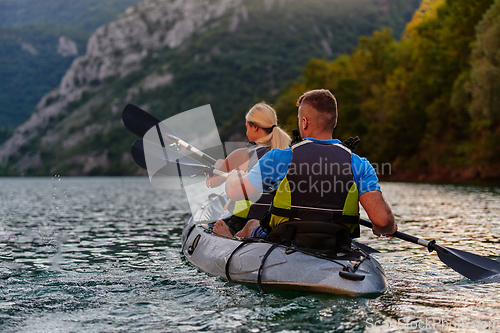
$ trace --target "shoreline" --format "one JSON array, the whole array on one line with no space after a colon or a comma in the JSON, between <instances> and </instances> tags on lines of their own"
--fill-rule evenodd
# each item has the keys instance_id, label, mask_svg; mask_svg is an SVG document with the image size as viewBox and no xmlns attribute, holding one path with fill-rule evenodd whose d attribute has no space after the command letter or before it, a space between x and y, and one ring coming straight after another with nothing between
<instances>
[{"instance_id":1,"label":"shoreline","mask_svg":"<svg viewBox=\"0 0 500 333\"><path fill-rule=\"evenodd\" d=\"M430 183L466 184L475 185L482 185L495 184L500 185L500 169L490 168L486 168L479 166L473 166L475 167L463 168L443 168L428 170L398 170L394 171L389 175L378 175L380 181L399 182Z\"/></svg>"}]
</instances>

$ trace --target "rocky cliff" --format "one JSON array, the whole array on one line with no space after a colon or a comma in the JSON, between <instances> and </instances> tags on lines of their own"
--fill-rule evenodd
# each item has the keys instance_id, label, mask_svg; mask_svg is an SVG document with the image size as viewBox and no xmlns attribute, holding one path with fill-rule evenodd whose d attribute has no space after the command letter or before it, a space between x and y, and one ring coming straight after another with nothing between
<instances>
[{"instance_id":1,"label":"rocky cliff","mask_svg":"<svg viewBox=\"0 0 500 333\"><path fill-rule=\"evenodd\" d=\"M89 39L85 55L75 59L58 87L42 98L31 118L16 129L12 137L0 147L0 172L7 175L48 175L56 173L72 175L95 174L131 174L135 169L128 153L131 137L120 124L120 111L126 103L132 102L164 117L209 102L218 114L217 120L220 126L231 124L232 116L239 117L255 101L274 98L283 83L296 77L309 58L321 56L330 57L349 50L356 42L359 35L368 34L374 29L391 24L390 17L396 14L409 18L418 1L401 9L401 1L379 0L312 0L307 4L297 0L146 0L130 8L115 21L98 29ZM63 40L64 52L72 51L72 46Z\"/></svg>"},{"instance_id":2,"label":"rocky cliff","mask_svg":"<svg viewBox=\"0 0 500 333\"><path fill-rule=\"evenodd\" d=\"M141 60L149 54L153 49L165 47L174 48L179 46L198 29L204 26L208 21L216 19L228 11L242 6L241 0L219 0L215 1L181 0L171 1L147 0L134 7L130 7L120 18L108 25L99 28L89 39L86 54L76 59L64 76L59 87L42 98L30 119L16 129L12 137L0 147L0 162L6 163L10 157L16 157L23 146L40 136L50 123L67 110L67 106L72 102L81 100L83 93L97 91L107 78L117 75L124 78L129 72L140 70ZM106 128L105 124L90 124L70 137L65 137L64 150L72 147L82 139ZM29 167L41 167L40 152L34 151L29 154L21 157L16 166L22 174ZM63 140L63 132L50 131L43 137L42 144L52 144ZM169 82L164 79L146 80L146 89ZM88 172L88 167L82 171ZM236 18L239 11L235 11Z\"/></svg>"}]
</instances>

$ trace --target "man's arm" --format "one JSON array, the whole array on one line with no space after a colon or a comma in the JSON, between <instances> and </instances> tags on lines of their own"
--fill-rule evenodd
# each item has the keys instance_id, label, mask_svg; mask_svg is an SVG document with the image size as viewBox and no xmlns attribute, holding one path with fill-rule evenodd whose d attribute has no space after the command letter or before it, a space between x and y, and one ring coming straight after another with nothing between
<instances>
[{"instance_id":1,"label":"man's arm","mask_svg":"<svg viewBox=\"0 0 500 333\"><path fill-rule=\"evenodd\" d=\"M251 184L248 178L246 173L238 170L234 170L229 173L225 185L225 190L227 195L230 199L235 201L248 199L260 195L260 192L255 189Z\"/></svg>"},{"instance_id":2,"label":"man's arm","mask_svg":"<svg viewBox=\"0 0 500 333\"><path fill-rule=\"evenodd\" d=\"M361 204L367 213L369 218L373 223L373 233L378 236L383 235L388 235L392 234L397 231L397 226L394 220L394 217L390 208L384 199L380 191L370 191L361 195L359 199Z\"/></svg>"}]
</instances>

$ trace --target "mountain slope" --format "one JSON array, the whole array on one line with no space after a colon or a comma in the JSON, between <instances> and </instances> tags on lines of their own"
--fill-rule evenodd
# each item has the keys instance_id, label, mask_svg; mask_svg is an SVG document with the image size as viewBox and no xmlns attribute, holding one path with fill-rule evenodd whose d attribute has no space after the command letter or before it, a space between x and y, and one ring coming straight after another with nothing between
<instances>
[{"instance_id":1,"label":"mountain slope","mask_svg":"<svg viewBox=\"0 0 500 333\"><path fill-rule=\"evenodd\" d=\"M245 111L254 103L263 99L273 102L286 82L297 76L310 57L323 57L330 59L351 49L357 42L358 36L370 34L374 29L394 23L393 17L409 19L419 1L373 0L276 0L182 0L146 0L110 24L97 30L89 40L86 55L76 59L58 87L39 102L35 114L16 130L12 138L0 147L0 160L4 165L3 174L129 174L137 169L130 160L129 149L133 136L127 133L120 121L120 111L129 101L162 118L208 103L212 105L218 125L223 126L225 138L243 133L242 119ZM403 25L395 24L395 30L402 31Z\"/></svg>"},{"instance_id":2,"label":"mountain slope","mask_svg":"<svg viewBox=\"0 0 500 333\"><path fill-rule=\"evenodd\" d=\"M141 0L85 0L77 1L55 0L17 0L15 1L0 1L0 78L0 128L6 128L0 132L0 144L6 140L5 135L28 118L32 114L37 103L42 97L59 84L62 77L76 57L85 53L85 45L90 34L98 27L113 20L128 7L135 4Z\"/></svg>"},{"instance_id":3,"label":"mountain slope","mask_svg":"<svg viewBox=\"0 0 500 333\"><path fill-rule=\"evenodd\" d=\"M11 28L0 28L0 83L0 124L4 127L13 127L18 125L32 114L34 107L43 96L56 86L77 55L84 53L86 40L90 35L83 31L49 23Z\"/></svg>"}]
</instances>

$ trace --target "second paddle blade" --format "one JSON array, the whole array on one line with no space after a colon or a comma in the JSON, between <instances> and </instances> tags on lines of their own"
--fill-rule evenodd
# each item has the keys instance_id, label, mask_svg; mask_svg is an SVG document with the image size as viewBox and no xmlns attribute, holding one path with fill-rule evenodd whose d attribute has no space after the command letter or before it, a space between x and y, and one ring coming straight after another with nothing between
<instances>
[{"instance_id":1,"label":"second paddle blade","mask_svg":"<svg viewBox=\"0 0 500 333\"><path fill-rule=\"evenodd\" d=\"M496 275L500 274L500 262L474 254L456 249L435 245L434 247L439 257L444 263L457 272L473 281L481 280Z\"/></svg>"},{"instance_id":2,"label":"second paddle blade","mask_svg":"<svg viewBox=\"0 0 500 333\"><path fill-rule=\"evenodd\" d=\"M151 115L143 110L131 104L127 104L123 110L122 115L122 120L127 129L138 136L142 137L153 127L160 123L160 120Z\"/></svg>"}]
</instances>

